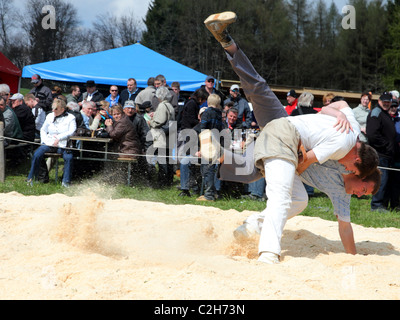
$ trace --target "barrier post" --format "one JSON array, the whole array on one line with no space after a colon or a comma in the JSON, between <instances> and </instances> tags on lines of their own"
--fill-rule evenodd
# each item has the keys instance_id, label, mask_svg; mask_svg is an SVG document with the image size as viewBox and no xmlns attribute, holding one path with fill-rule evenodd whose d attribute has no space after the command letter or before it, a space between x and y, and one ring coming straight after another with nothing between
<instances>
[{"instance_id":1,"label":"barrier post","mask_svg":"<svg viewBox=\"0 0 400 320\"><path fill-rule=\"evenodd\" d=\"M0 122L0 183L4 183L5 181L5 161L4 142L4 122Z\"/></svg>"}]
</instances>

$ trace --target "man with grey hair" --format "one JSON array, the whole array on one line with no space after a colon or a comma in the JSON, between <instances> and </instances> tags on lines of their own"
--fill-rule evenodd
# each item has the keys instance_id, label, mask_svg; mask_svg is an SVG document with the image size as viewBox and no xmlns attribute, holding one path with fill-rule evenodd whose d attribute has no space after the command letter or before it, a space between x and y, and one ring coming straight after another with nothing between
<instances>
[{"instance_id":1,"label":"man with grey hair","mask_svg":"<svg viewBox=\"0 0 400 320\"><path fill-rule=\"evenodd\" d=\"M6 104L6 100L1 96L0 97L0 113L3 117L4 123L4 136L7 137L17 139L22 139L23 137L22 130L19 123L18 119L11 107L10 107ZM8 144L7 140L4 141ZM11 143L13 143L12 140Z\"/></svg>"},{"instance_id":2,"label":"man with grey hair","mask_svg":"<svg viewBox=\"0 0 400 320\"><path fill-rule=\"evenodd\" d=\"M308 92L303 92L298 99L297 106L297 107L291 114L291 116L294 116L306 114L314 114L319 112L313 108L314 99L314 95L312 93Z\"/></svg>"},{"instance_id":3,"label":"man with grey hair","mask_svg":"<svg viewBox=\"0 0 400 320\"><path fill-rule=\"evenodd\" d=\"M4 98L7 106L9 104L10 92L10 87L6 84L0 84L0 96Z\"/></svg>"},{"instance_id":4,"label":"man with grey hair","mask_svg":"<svg viewBox=\"0 0 400 320\"><path fill-rule=\"evenodd\" d=\"M74 115L76 122L76 127L79 128L85 128L85 126L82 114L80 112L80 107L77 102L75 102L71 101L67 103L67 112L73 115Z\"/></svg>"},{"instance_id":5,"label":"man with grey hair","mask_svg":"<svg viewBox=\"0 0 400 320\"><path fill-rule=\"evenodd\" d=\"M158 180L161 187L172 185L173 179L173 165L170 164L169 157L166 150L171 150L174 146L169 144L169 140L175 140L168 137L173 134L169 125L175 121L175 111L170 102L172 97L170 90L164 86L159 86L156 91L156 97L158 98L159 104L155 112L150 114L151 120L148 122L153 140L153 146L149 148L157 155L157 161L159 165ZM170 155L173 152L169 152Z\"/></svg>"},{"instance_id":6,"label":"man with grey hair","mask_svg":"<svg viewBox=\"0 0 400 320\"><path fill-rule=\"evenodd\" d=\"M158 105L158 100L155 95L156 89L154 86L155 79L154 77L150 77L147 81L147 87L143 90L139 92L135 99L135 103L141 105L147 101L151 101L153 107L153 105ZM156 109L152 107L153 112Z\"/></svg>"},{"instance_id":7,"label":"man with grey hair","mask_svg":"<svg viewBox=\"0 0 400 320\"><path fill-rule=\"evenodd\" d=\"M160 87L165 87L169 90L171 94L171 98L170 102L172 106L173 106L175 111L175 115L177 115L178 109L178 96L173 90L173 89L168 86L165 76L160 74L161 75L156 76L155 78L154 85L157 90ZM155 110L157 107L156 105Z\"/></svg>"},{"instance_id":8,"label":"man with grey hair","mask_svg":"<svg viewBox=\"0 0 400 320\"><path fill-rule=\"evenodd\" d=\"M81 113L83 117L83 121L85 125L86 128L90 130L96 130L99 126L101 118L101 117L100 113L97 113L95 117L92 116L94 112L96 109L95 104L90 101L83 100L82 105Z\"/></svg>"}]
</instances>

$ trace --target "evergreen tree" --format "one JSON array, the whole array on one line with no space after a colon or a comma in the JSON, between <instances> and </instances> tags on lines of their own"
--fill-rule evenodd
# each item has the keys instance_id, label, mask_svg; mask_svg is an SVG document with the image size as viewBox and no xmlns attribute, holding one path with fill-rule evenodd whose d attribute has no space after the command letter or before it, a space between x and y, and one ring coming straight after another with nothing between
<instances>
[{"instance_id":1,"label":"evergreen tree","mask_svg":"<svg viewBox=\"0 0 400 320\"><path fill-rule=\"evenodd\" d=\"M383 80L386 88L390 90L394 89L399 90L400 80L400 0L396 0L395 2L388 2L388 12L390 12L389 19L388 33L389 37L388 39L386 48L383 55L387 66L386 73Z\"/></svg>"},{"instance_id":2,"label":"evergreen tree","mask_svg":"<svg viewBox=\"0 0 400 320\"><path fill-rule=\"evenodd\" d=\"M378 92L382 90L383 84L380 77L385 71L385 65L382 58L386 42L387 18L387 12L381 0L376 0L369 2L365 0L352 0L351 3L356 9L356 30L341 30L340 37L340 54L342 67L340 71L343 80L340 87L346 90L360 91L369 90Z\"/></svg>"}]
</instances>

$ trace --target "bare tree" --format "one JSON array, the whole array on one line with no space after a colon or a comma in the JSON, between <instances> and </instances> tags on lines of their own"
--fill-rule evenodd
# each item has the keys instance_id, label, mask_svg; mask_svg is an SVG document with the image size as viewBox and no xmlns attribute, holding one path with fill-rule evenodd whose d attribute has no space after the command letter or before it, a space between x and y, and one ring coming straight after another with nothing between
<instances>
[{"instance_id":1,"label":"bare tree","mask_svg":"<svg viewBox=\"0 0 400 320\"><path fill-rule=\"evenodd\" d=\"M29 42L29 51L31 59L31 63L35 63L60 59L70 57L76 55L79 50L75 41L76 33L79 32L78 27L77 10L73 5L62 0L28 0L25 14L20 16L22 27ZM53 6L55 14L55 28L44 28L43 21L46 17L47 13L43 9L47 6Z\"/></svg>"},{"instance_id":2,"label":"bare tree","mask_svg":"<svg viewBox=\"0 0 400 320\"><path fill-rule=\"evenodd\" d=\"M141 22L135 18L133 12L130 12L125 15L118 17L109 13L98 15L95 22L93 24L93 33L98 39L101 50L105 50L133 44L140 40L143 30Z\"/></svg>"},{"instance_id":3,"label":"bare tree","mask_svg":"<svg viewBox=\"0 0 400 320\"><path fill-rule=\"evenodd\" d=\"M133 44L140 40L142 35L143 30L142 23L134 17L132 10L126 15L122 16L117 24L119 37L122 46L125 46Z\"/></svg>"},{"instance_id":4,"label":"bare tree","mask_svg":"<svg viewBox=\"0 0 400 320\"><path fill-rule=\"evenodd\" d=\"M97 16L94 23L93 22L93 27L94 31L97 36L101 46L103 50L116 48L119 46L117 26L117 19L113 14L108 13L106 14L101 14Z\"/></svg>"},{"instance_id":5,"label":"bare tree","mask_svg":"<svg viewBox=\"0 0 400 320\"><path fill-rule=\"evenodd\" d=\"M9 40L12 35L10 34L10 30L12 30L15 25L15 21L13 12L15 12L15 10L13 4L13 0L0 0L0 38L2 51L8 55Z\"/></svg>"}]
</instances>

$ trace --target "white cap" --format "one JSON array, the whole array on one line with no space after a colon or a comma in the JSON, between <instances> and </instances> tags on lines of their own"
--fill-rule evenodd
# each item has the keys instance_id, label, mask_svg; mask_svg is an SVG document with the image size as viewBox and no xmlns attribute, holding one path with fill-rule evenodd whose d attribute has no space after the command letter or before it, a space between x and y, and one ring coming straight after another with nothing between
<instances>
[{"instance_id":1,"label":"white cap","mask_svg":"<svg viewBox=\"0 0 400 320\"><path fill-rule=\"evenodd\" d=\"M10 99L11 100L23 100L24 98L24 97L21 93L17 93L13 95Z\"/></svg>"},{"instance_id":2,"label":"white cap","mask_svg":"<svg viewBox=\"0 0 400 320\"><path fill-rule=\"evenodd\" d=\"M134 102L135 101L130 100L126 100L128 101L125 101L123 109L128 108L136 108Z\"/></svg>"},{"instance_id":3,"label":"white cap","mask_svg":"<svg viewBox=\"0 0 400 320\"><path fill-rule=\"evenodd\" d=\"M239 85L235 84L236 85L232 85L230 89L231 91L238 90L239 92L240 87L239 89Z\"/></svg>"}]
</instances>

